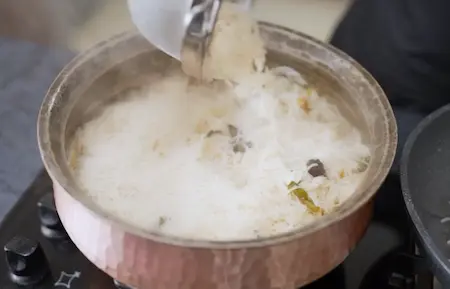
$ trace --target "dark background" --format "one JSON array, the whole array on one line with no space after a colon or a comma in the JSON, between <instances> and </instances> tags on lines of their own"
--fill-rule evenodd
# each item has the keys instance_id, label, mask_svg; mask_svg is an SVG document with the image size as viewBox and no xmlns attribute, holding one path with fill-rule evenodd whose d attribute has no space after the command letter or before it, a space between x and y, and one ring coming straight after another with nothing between
<instances>
[{"instance_id":1,"label":"dark background","mask_svg":"<svg viewBox=\"0 0 450 289\"><path fill-rule=\"evenodd\" d=\"M82 23L102 1L96 0L1 0L0 5L0 221L32 181L42 166L37 146L36 133L36 122L39 108L48 88L63 66L74 56L75 52L69 51L66 45L68 32L74 27Z\"/></svg>"},{"instance_id":2,"label":"dark background","mask_svg":"<svg viewBox=\"0 0 450 289\"><path fill-rule=\"evenodd\" d=\"M36 123L38 111L46 91L60 70L72 58L73 53L67 50L51 48L29 42L2 37L0 37L0 221L15 202L32 181L42 165L37 147L36 132Z\"/></svg>"}]
</instances>

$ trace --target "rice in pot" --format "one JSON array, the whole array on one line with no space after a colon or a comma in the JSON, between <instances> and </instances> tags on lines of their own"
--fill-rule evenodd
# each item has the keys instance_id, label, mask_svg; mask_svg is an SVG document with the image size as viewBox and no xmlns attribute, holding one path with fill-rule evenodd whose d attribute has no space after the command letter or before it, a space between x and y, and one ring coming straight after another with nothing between
<instances>
[{"instance_id":1,"label":"rice in pot","mask_svg":"<svg viewBox=\"0 0 450 289\"><path fill-rule=\"evenodd\" d=\"M161 79L127 95L121 101L106 107L101 114L78 130L72 149L71 165L86 192L98 206L133 226L148 231L155 231L184 238L222 241L251 239L270 236L299 228L332 211L352 195L362 180L370 157L369 148L362 143L360 133L339 113L338 109L313 89L301 83L299 76L291 73L286 78L286 68L270 70L251 61L240 72L233 71L234 66L219 65L215 60L204 66L212 78L226 80L207 83L194 83L179 70L175 69ZM261 59L260 48L256 47L256 59ZM210 53L211 60L218 54Z\"/></svg>"}]
</instances>

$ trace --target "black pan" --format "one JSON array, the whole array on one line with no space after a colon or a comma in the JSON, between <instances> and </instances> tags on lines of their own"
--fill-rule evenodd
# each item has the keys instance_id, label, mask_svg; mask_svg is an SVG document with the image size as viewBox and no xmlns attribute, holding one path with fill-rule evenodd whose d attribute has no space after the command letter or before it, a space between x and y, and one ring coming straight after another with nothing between
<instances>
[{"instance_id":1,"label":"black pan","mask_svg":"<svg viewBox=\"0 0 450 289\"><path fill-rule=\"evenodd\" d=\"M441 222L445 218L450 217L450 105L447 105L425 118L411 134L404 147L401 165L401 182L404 199L409 213L424 251L431 264L432 271L445 288L450 288L450 241L450 222Z\"/></svg>"}]
</instances>

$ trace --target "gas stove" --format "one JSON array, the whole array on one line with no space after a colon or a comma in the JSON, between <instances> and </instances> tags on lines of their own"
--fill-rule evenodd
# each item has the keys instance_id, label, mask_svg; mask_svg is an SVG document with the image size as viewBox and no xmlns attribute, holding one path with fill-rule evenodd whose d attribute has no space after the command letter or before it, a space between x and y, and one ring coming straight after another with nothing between
<instances>
[{"instance_id":1,"label":"gas stove","mask_svg":"<svg viewBox=\"0 0 450 289\"><path fill-rule=\"evenodd\" d=\"M32 289L128 289L126 286L117 282L90 263L77 249L67 236L57 214L52 195L52 184L46 172L42 171L0 225L0 244L3 248L0 258L0 289ZM401 217L393 216L378 218L376 209L375 216L364 237L344 263L319 280L305 287L309 289L388 289L392 288L411 289L434 289L433 278L423 258L418 253L413 234L409 229L409 225Z\"/></svg>"}]
</instances>

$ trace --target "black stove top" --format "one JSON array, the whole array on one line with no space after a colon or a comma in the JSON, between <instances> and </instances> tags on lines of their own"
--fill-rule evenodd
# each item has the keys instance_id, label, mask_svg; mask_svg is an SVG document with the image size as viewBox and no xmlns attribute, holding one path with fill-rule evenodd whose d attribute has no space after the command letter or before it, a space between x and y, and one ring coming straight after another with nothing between
<instances>
[{"instance_id":1,"label":"black stove top","mask_svg":"<svg viewBox=\"0 0 450 289\"><path fill-rule=\"evenodd\" d=\"M60 289L121 289L126 287L120 285L88 261L67 238L57 216L53 201L51 180L43 170L0 225L0 245L4 247L0 254L0 289L16 289L20 288L39 289L55 288ZM407 223L398 221L402 218L391 217L377 218L377 211L375 217L365 236L343 264L321 279L305 287L311 289L385 289L393 288L410 289L433 289L433 277L429 272L423 259L417 255L413 234L409 232Z\"/></svg>"}]
</instances>

